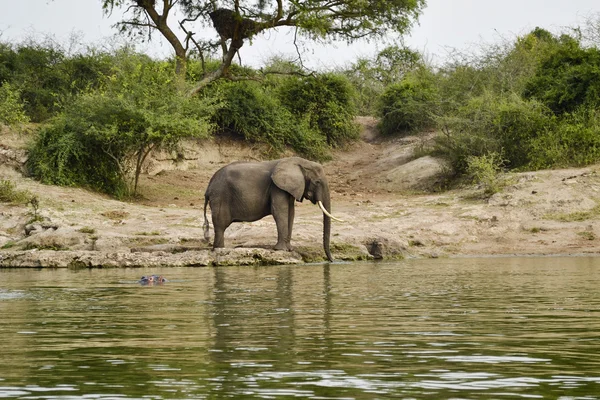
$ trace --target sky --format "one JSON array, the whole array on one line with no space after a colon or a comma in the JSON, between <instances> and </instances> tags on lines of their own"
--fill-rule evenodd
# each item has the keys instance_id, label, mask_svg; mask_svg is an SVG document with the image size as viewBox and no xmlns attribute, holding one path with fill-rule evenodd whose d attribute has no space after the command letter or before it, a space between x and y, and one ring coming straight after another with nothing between
<instances>
[{"instance_id":1,"label":"sky","mask_svg":"<svg viewBox=\"0 0 600 400\"><path fill-rule=\"evenodd\" d=\"M418 22L404 39L407 45L428 55L434 62L442 61L449 54L456 51L470 51L484 44L490 44L525 34L537 26L556 32L583 24L588 17L600 14L600 3L596 0L427 0L427 5ZM118 42L116 31L112 26L120 17L118 10L110 18L103 15L100 0L22 0L10 2L10 7L5 6L0 14L0 42L20 42L31 38L40 41L48 37L68 47L72 37L77 37L81 41L99 46L111 45ZM364 42L348 46L343 43L324 45L307 43L302 50L302 62L308 67L314 69L331 69L345 66L360 57L371 57L385 47L387 43L368 43ZM240 50L242 63L256 67L262 65L274 56L296 57L296 50L293 44L293 32L282 30L261 35ZM156 57L166 57L172 54L170 46L157 33L152 43L138 48Z\"/></svg>"}]
</instances>

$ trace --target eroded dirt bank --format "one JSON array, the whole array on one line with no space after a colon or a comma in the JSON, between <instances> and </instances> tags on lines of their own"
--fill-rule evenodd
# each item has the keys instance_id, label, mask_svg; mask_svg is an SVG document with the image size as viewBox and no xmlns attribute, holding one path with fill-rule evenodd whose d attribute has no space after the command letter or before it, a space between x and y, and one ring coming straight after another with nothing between
<instances>
[{"instance_id":1,"label":"eroded dirt bank","mask_svg":"<svg viewBox=\"0 0 600 400\"><path fill-rule=\"evenodd\" d=\"M334 214L347 222L332 224L332 253L337 260L381 258L559 254L563 255L600 254L597 226L600 192L599 167L512 174L506 177L508 183L500 192L485 200L477 194L481 191L474 186L436 194L424 192L424 188L435 186L444 165L428 156L413 160L413 149L428 136L388 140L376 137L373 119L362 118L363 140L346 150L337 152L325 166L330 181ZM14 181L19 189L27 190L39 198L38 221L32 223L33 211L31 206L0 204L0 267L182 266L279 264L323 261L322 238L322 218L318 208L306 202L297 204L293 238L294 252L277 252L270 250L276 239L275 224L270 216L258 222L233 224L226 232L226 248L214 253L203 239L202 226L203 193L210 177L218 168L234 160L260 158L260 151L224 141L189 144L181 154L158 154L147 166L147 173L142 177L141 188L144 199L135 203L120 202L82 189L47 186L22 176L17 167L24 157L20 148L25 140L5 131L0 138L0 178Z\"/></svg>"}]
</instances>

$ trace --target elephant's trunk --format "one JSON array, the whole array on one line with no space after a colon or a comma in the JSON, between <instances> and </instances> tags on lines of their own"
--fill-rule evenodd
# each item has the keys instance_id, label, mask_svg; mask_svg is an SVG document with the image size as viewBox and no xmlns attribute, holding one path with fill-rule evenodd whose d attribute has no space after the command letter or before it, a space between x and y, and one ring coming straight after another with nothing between
<instances>
[{"instance_id":1,"label":"elephant's trunk","mask_svg":"<svg viewBox=\"0 0 600 400\"><path fill-rule=\"evenodd\" d=\"M324 211L323 216L323 245L325 253L329 261L333 263L333 258L331 254L330 247L331 220L331 218ZM323 195L323 203L324 207L331 216L331 206L330 195L328 187L325 187Z\"/></svg>"}]
</instances>

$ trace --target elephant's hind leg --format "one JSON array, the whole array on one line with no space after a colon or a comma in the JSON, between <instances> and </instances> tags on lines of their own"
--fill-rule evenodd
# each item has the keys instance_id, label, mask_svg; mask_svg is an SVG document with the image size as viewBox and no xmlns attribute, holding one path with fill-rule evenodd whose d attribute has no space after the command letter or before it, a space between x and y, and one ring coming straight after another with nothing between
<instances>
[{"instance_id":1,"label":"elephant's hind leg","mask_svg":"<svg viewBox=\"0 0 600 400\"><path fill-rule=\"evenodd\" d=\"M232 222L230 214L226 208L224 211L223 207L216 206L214 210L211 205L212 221L213 221L214 235L213 249L216 248L221 248L225 247L224 240L224 233L227 228Z\"/></svg>"}]
</instances>

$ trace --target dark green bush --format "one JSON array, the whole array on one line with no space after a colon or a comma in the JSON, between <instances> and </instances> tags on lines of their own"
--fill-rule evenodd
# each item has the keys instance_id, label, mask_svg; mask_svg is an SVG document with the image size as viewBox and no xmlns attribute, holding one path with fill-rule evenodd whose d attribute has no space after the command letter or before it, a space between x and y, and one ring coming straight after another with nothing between
<instances>
[{"instance_id":1,"label":"dark green bush","mask_svg":"<svg viewBox=\"0 0 600 400\"><path fill-rule=\"evenodd\" d=\"M578 40L568 36L563 35L553 50L547 54L533 75L526 84L524 91L524 98L534 98L544 103L558 115L573 112L582 105L593 108L600 106L600 50L594 47L590 48L582 48Z\"/></svg>"},{"instance_id":2,"label":"dark green bush","mask_svg":"<svg viewBox=\"0 0 600 400\"><path fill-rule=\"evenodd\" d=\"M40 45L33 44L17 48L15 57L13 61L11 81L18 84L22 99L25 105L26 112L33 122L39 122L47 119L59 111L61 94L70 84L57 66L61 64L64 59L64 54L60 49L52 47L44 47Z\"/></svg>"},{"instance_id":3,"label":"dark green bush","mask_svg":"<svg viewBox=\"0 0 600 400\"><path fill-rule=\"evenodd\" d=\"M435 76L428 68L423 67L415 71L406 74L401 81L386 88L381 98L379 111L381 118L379 126L381 133L388 135L403 132L413 132L433 127L435 123L435 119L439 112L439 94Z\"/></svg>"},{"instance_id":4,"label":"dark green bush","mask_svg":"<svg viewBox=\"0 0 600 400\"><path fill-rule=\"evenodd\" d=\"M34 43L13 46L6 44L0 44L0 83L5 82L11 83L19 92L27 114L32 121L41 123L59 112L63 106L71 101L73 96L84 91L100 87L111 69L112 59L108 54L89 49L87 53L67 56L65 51L55 44L51 43L38 44Z\"/></svg>"},{"instance_id":5,"label":"dark green bush","mask_svg":"<svg viewBox=\"0 0 600 400\"><path fill-rule=\"evenodd\" d=\"M249 81L237 82L221 81L211 89L217 90L223 101L223 106L214 114L213 119L221 132L237 135L250 142L267 144L270 148L268 152L271 156L280 155L288 145L304 156L314 159L323 159L327 157L327 145L324 137L320 136L318 131L312 129L306 119L298 118L280 103L279 99L258 83Z\"/></svg>"},{"instance_id":6,"label":"dark green bush","mask_svg":"<svg viewBox=\"0 0 600 400\"><path fill-rule=\"evenodd\" d=\"M320 75L303 77L290 77L282 82L278 89L278 94L282 104L294 114L297 119L306 119L311 129L315 130L325 137L327 144L332 147L337 147L358 138L358 128L354 122L354 118L356 114L356 93L346 77L339 74L328 73Z\"/></svg>"}]
</instances>

